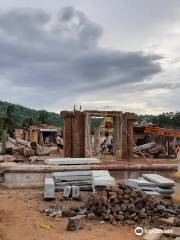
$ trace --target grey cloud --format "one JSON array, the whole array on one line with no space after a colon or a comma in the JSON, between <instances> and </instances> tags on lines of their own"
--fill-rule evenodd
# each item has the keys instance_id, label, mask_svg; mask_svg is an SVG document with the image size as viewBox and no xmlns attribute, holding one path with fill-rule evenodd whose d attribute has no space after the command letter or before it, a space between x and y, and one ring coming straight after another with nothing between
<instances>
[{"instance_id":1,"label":"grey cloud","mask_svg":"<svg viewBox=\"0 0 180 240\"><path fill-rule=\"evenodd\" d=\"M122 85L132 85L135 83L141 83L158 73L162 71L159 61L161 56L153 54L149 55L142 52L124 52L117 50L111 50L100 47L98 42L103 32L102 27L88 19L83 12L78 11L73 7L66 7L61 9L57 15L51 15L41 10L16 9L6 12L0 12L0 50L1 54L0 59L0 85L6 79L10 82L12 86L22 86L27 89L26 94L23 98L27 101L32 96L32 90L39 90L42 95L49 93L53 93L53 97L48 100L52 102L59 98L59 96L75 96L80 93L91 92L108 87L120 89Z\"/></svg>"}]
</instances>

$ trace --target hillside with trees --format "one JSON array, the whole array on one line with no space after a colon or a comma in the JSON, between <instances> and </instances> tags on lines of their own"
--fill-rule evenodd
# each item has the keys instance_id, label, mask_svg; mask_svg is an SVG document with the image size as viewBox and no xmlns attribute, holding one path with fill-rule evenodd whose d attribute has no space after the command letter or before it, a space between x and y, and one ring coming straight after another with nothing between
<instances>
[{"instance_id":1,"label":"hillside with trees","mask_svg":"<svg viewBox=\"0 0 180 240\"><path fill-rule=\"evenodd\" d=\"M137 118L137 120L139 123L144 122L156 124L160 126L160 127L164 127L176 129L180 129L180 112L166 112L168 113L163 113L155 116L153 115L139 115Z\"/></svg>"},{"instance_id":2,"label":"hillside with trees","mask_svg":"<svg viewBox=\"0 0 180 240\"><path fill-rule=\"evenodd\" d=\"M6 102L0 101L0 138L1 136L3 127L6 121L7 115L10 108L12 113L11 116L11 120L10 118L11 123L8 129L9 132L12 137L15 128L20 128L27 129L31 125L36 125L44 123L44 124L48 124L53 125L58 127L62 127L63 126L63 122L59 114L51 112L49 112L45 110L39 110L39 111L24 107L20 105L13 104Z\"/></svg>"}]
</instances>

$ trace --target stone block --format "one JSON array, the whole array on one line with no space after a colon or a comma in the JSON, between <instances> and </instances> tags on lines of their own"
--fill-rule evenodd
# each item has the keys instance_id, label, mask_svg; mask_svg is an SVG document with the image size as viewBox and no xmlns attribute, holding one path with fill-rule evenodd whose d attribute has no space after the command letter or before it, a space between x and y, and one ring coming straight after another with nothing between
<instances>
[{"instance_id":1,"label":"stone block","mask_svg":"<svg viewBox=\"0 0 180 240\"><path fill-rule=\"evenodd\" d=\"M159 240L163 234L162 230L157 228L152 228L154 229L150 229L144 236L144 240Z\"/></svg>"},{"instance_id":2,"label":"stone block","mask_svg":"<svg viewBox=\"0 0 180 240\"><path fill-rule=\"evenodd\" d=\"M180 237L180 227L172 227L171 229L167 229L171 231L164 234L167 235L171 237Z\"/></svg>"},{"instance_id":3,"label":"stone block","mask_svg":"<svg viewBox=\"0 0 180 240\"><path fill-rule=\"evenodd\" d=\"M159 221L160 224L164 224L169 226L173 226L174 225L175 217L170 217L168 218L160 218Z\"/></svg>"},{"instance_id":4,"label":"stone block","mask_svg":"<svg viewBox=\"0 0 180 240\"><path fill-rule=\"evenodd\" d=\"M66 186L64 187L63 196L65 198L69 198L71 194L71 188L72 190L71 186Z\"/></svg>"},{"instance_id":5,"label":"stone block","mask_svg":"<svg viewBox=\"0 0 180 240\"><path fill-rule=\"evenodd\" d=\"M83 228L84 223L83 219L85 218L85 215L76 215L78 216L70 217L68 220L67 231L77 231L81 229L82 228Z\"/></svg>"},{"instance_id":6,"label":"stone block","mask_svg":"<svg viewBox=\"0 0 180 240\"><path fill-rule=\"evenodd\" d=\"M75 199L79 199L80 197L80 187L78 186L74 186L76 185L72 186L72 198Z\"/></svg>"},{"instance_id":7,"label":"stone block","mask_svg":"<svg viewBox=\"0 0 180 240\"><path fill-rule=\"evenodd\" d=\"M45 182L44 195L44 199L53 199L55 198L55 194L54 179L52 178L45 178Z\"/></svg>"}]
</instances>

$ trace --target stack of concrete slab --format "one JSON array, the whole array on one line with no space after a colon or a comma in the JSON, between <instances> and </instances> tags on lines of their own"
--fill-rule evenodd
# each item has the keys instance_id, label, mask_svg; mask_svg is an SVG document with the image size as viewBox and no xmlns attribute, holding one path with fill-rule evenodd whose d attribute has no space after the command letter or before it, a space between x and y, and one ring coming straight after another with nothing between
<instances>
[{"instance_id":1,"label":"stack of concrete slab","mask_svg":"<svg viewBox=\"0 0 180 240\"><path fill-rule=\"evenodd\" d=\"M70 172L57 172L53 173L53 177L55 182L55 191L61 191L63 190L65 186L79 186L80 191L85 190L87 191L92 190L92 175L91 171L72 171Z\"/></svg>"},{"instance_id":2,"label":"stack of concrete slab","mask_svg":"<svg viewBox=\"0 0 180 240\"><path fill-rule=\"evenodd\" d=\"M114 178L110 176L109 172L105 170L99 170L95 171L76 171L60 172L56 172L52 174L52 178L47 178L45 179L45 183L44 198L54 198L54 192L57 191L62 191L64 192L64 196L68 198L71 196L78 199L79 191L97 191L103 189L108 186L116 186L116 182Z\"/></svg>"},{"instance_id":3,"label":"stack of concrete slab","mask_svg":"<svg viewBox=\"0 0 180 240\"><path fill-rule=\"evenodd\" d=\"M170 197L174 192L175 182L172 180L160 175L156 174L143 174L142 176L147 180L155 184L156 186L156 191L162 195L164 197Z\"/></svg>"},{"instance_id":4,"label":"stack of concrete slab","mask_svg":"<svg viewBox=\"0 0 180 240\"><path fill-rule=\"evenodd\" d=\"M126 184L131 187L136 189L140 189L144 191L149 195L153 196L157 196L170 197L173 192L174 194L174 190L175 182L172 180L157 174L142 174L143 178L135 179L127 179Z\"/></svg>"},{"instance_id":5,"label":"stack of concrete slab","mask_svg":"<svg viewBox=\"0 0 180 240\"><path fill-rule=\"evenodd\" d=\"M87 164L85 165L95 164L99 164L101 161L99 159L95 158L54 158L52 159L47 159L45 160L45 164L50 165L82 165Z\"/></svg>"},{"instance_id":6,"label":"stack of concrete slab","mask_svg":"<svg viewBox=\"0 0 180 240\"><path fill-rule=\"evenodd\" d=\"M144 191L149 195L154 196L160 196L160 192L159 194L156 190L156 185L153 183L148 181L143 178L138 178L140 179L127 179L126 184L127 185L131 187L136 189L140 189Z\"/></svg>"}]
</instances>

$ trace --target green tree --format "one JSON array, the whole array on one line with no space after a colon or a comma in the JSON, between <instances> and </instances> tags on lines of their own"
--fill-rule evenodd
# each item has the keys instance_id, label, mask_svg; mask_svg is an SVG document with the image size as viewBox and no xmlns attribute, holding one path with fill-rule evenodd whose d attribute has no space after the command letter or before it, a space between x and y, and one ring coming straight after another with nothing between
<instances>
[{"instance_id":1,"label":"green tree","mask_svg":"<svg viewBox=\"0 0 180 240\"><path fill-rule=\"evenodd\" d=\"M5 154L6 150L6 148L7 134L10 133L12 135L13 132L16 124L17 118L14 106L10 104L9 106L8 104L6 111L1 113L0 117L1 119L2 138L2 141L1 154Z\"/></svg>"},{"instance_id":2,"label":"green tree","mask_svg":"<svg viewBox=\"0 0 180 240\"><path fill-rule=\"evenodd\" d=\"M38 119L40 123L45 124L49 123L48 122L48 115L49 115L47 111L43 110L40 110L38 115Z\"/></svg>"}]
</instances>

